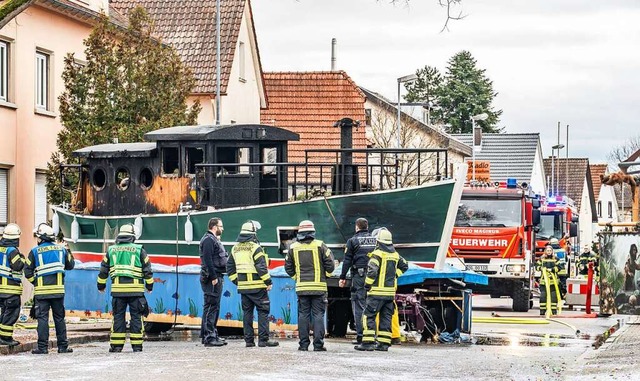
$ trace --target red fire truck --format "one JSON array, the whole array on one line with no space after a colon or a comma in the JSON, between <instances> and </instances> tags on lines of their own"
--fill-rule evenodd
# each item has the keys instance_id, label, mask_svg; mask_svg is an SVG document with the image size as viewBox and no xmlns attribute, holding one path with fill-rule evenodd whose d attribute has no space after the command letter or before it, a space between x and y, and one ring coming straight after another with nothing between
<instances>
[{"instance_id":1,"label":"red fire truck","mask_svg":"<svg viewBox=\"0 0 640 381\"><path fill-rule=\"evenodd\" d=\"M449 248L447 261L455 267L470 269L489 276L489 284L480 288L474 288L474 292L488 294L493 297L508 296L513 298L513 311L526 312L531 308L531 293L533 282L535 239L535 227L540 223L539 200L528 188L526 184L518 185L514 178L506 182L493 184L471 185L464 188Z\"/></svg>"},{"instance_id":2,"label":"red fire truck","mask_svg":"<svg viewBox=\"0 0 640 381\"><path fill-rule=\"evenodd\" d=\"M560 248L564 251L567 245L571 245L570 238L577 237L578 233L578 214L573 200L566 196L552 196L550 197L542 197L540 206L541 222L539 230L536 237L536 258L543 254L545 247L553 237L558 239Z\"/></svg>"}]
</instances>

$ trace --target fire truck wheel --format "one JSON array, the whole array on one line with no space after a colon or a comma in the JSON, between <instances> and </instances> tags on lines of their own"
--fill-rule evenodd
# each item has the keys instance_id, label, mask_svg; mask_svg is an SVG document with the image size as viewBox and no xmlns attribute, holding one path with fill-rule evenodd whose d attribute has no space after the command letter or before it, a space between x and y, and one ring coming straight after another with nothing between
<instances>
[{"instance_id":1,"label":"fire truck wheel","mask_svg":"<svg viewBox=\"0 0 640 381\"><path fill-rule=\"evenodd\" d=\"M518 285L513 291L512 300L513 298L513 312L528 312L530 308L530 292L527 288L526 290L522 285Z\"/></svg>"}]
</instances>

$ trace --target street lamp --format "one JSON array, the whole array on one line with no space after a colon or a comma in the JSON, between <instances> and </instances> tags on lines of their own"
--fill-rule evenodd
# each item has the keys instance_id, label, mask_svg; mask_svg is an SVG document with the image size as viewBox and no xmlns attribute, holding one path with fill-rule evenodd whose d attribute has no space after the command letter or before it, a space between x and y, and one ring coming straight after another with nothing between
<instances>
[{"instance_id":1,"label":"street lamp","mask_svg":"<svg viewBox=\"0 0 640 381\"><path fill-rule=\"evenodd\" d=\"M401 107L401 83L408 82L412 82L418 79L417 74L410 74L397 79L398 84L397 91L398 89L397 110L397 120L396 137L397 141L396 144L397 148L401 148Z\"/></svg>"},{"instance_id":2,"label":"street lamp","mask_svg":"<svg viewBox=\"0 0 640 381\"><path fill-rule=\"evenodd\" d=\"M472 151L472 182L475 182L475 153L481 146L482 129L481 126L477 126L477 131L475 123L477 121L482 121L488 118L488 113L483 113L471 117L472 125L472 140L473 138L472 146L473 144Z\"/></svg>"},{"instance_id":3,"label":"street lamp","mask_svg":"<svg viewBox=\"0 0 640 381\"><path fill-rule=\"evenodd\" d=\"M554 156L557 149L558 153L558 157L559 159L560 149L561 149L565 147L565 145L561 144L557 144L553 146L552 147L552 173L551 186L551 190L552 196L555 196L558 190L558 187L556 183L555 174ZM564 175L567 176L567 174Z\"/></svg>"},{"instance_id":4,"label":"street lamp","mask_svg":"<svg viewBox=\"0 0 640 381\"><path fill-rule=\"evenodd\" d=\"M412 74L404 76L397 78L398 85L397 114L396 142L396 148L399 149L401 148L401 83L412 82L418 79L417 74ZM402 169L401 167L396 180L399 187L401 187L401 175ZM398 155L396 152L396 163L397 161Z\"/></svg>"}]
</instances>

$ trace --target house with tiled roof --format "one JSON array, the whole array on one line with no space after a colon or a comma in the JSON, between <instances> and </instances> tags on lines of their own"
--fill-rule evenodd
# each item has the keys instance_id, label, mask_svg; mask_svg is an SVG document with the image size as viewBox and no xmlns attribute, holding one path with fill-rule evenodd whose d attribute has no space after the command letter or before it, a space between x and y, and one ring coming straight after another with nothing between
<instances>
[{"instance_id":1,"label":"house with tiled roof","mask_svg":"<svg viewBox=\"0 0 640 381\"><path fill-rule=\"evenodd\" d=\"M108 0L12 0L0 2L0 137L0 227L14 221L22 228L21 249L24 253L35 245L35 239L27 233L40 223L47 221L48 208L45 181L45 173L50 156L56 148L57 135L61 128L57 99L63 90L62 72L66 53L73 53L78 60L83 60L85 47L83 43L100 17L100 12L109 13L112 22L121 26L126 25L126 20L121 14L111 8Z\"/></svg>"},{"instance_id":2,"label":"house with tiled roof","mask_svg":"<svg viewBox=\"0 0 640 381\"><path fill-rule=\"evenodd\" d=\"M550 180L549 190L554 189L547 194L567 196L573 200L578 210L579 218L579 238L582 243L590 243L594 240L595 234L594 224L597 224L598 220L596 201L594 194L594 186L592 180L591 170L588 158L556 158L544 158L544 164L545 172ZM553 172L554 178L550 178Z\"/></svg>"},{"instance_id":3,"label":"house with tiled roof","mask_svg":"<svg viewBox=\"0 0 640 381\"><path fill-rule=\"evenodd\" d=\"M503 133L483 134L480 149L475 154L475 160L482 161L488 161L490 166L490 181L504 182L509 178L515 178L518 183L526 182L536 194L545 194L547 181L545 175L542 152L539 133ZM472 134L452 134L453 137L468 145L473 145Z\"/></svg>"},{"instance_id":4,"label":"house with tiled roof","mask_svg":"<svg viewBox=\"0 0 640 381\"><path fill-rule=\"evenodd\" d=\"M128 11L137 5L142 5L155 20L156 34L162 41L174 47L196 77L197 83L190 100L199 100L203 108L198 121L203 124L215 123L216 63L215 0L162 1L158 0L0 0L0 121L0 226L16 221L26 232L47 219L48 210L44 174L51 155L56 149L56 137L62 126L59 118L58 97L63 91L62 73L65 55L72 52L80 62L84 59L85 41L102 12L115 24L126 27ZM259 123L260 109L267 106L267 101L250 4L250 0L224 0L221 9L221 97L220 120L222 124L241 123ZM22 249L26 250L35 244L33 238L25 234L21 241Z\"/></svg>"},{"instance_id":5,"label":"house with tiled roof","mask_svg":"<svg viewBox=\"0 0 640 381\"><path fill-rule=\"evenodd\" d=\"M594 193L594 198L596 201L596 208L598 220L598 223L618 222L618 204L615 193L614 187L602 184L601 177L609 173L607 164L591 164L590 167L591 177ZM603 227L598 226L595 230L596 232L602 230Z\"/></svg>"},{"instance_id":6,"label":"house with tiled roof","mask_svg":"<svg viewBox=\"0 0 640 381\"><path fill-rule=\"evenodd\" d=\"M306 149L340 149L340 128L333 125L344 117L363 122L365 118L364 104L365 95L344 71L320 71L318 72L264 72L265 86L270 105L261 111L261 123L287 129L300 135L300 140L288 143L288 161L296 163L304 162ZM367 144L364 125L353 129L353 148L366 148ZM329 157L323 159L323 155L316 155L318 161L334 159Z\"/></svg>"},{"instance_id":7,"label":"house with tiled roof","mask_svg":"<svg viewBox=\"0 0 640 381\"><path fill-rule=\"evenodd\" d=\"M462 163L472 155L471 147L432 125L415 113L413 109L400 107L400 146L404 148L438 148L447 149L449 166L449 173L453 172L452 168L457 163ZM395 148L397 144L398 107L396 103L373 91L360 87L366 98L365 106L367 138L370 146L381 148Z\"/></svg>"},{"instance_id":8,"label":"house with tiled roof","mask_svg":"<svg viewBox=\"0 0 640 381\"><path fill-rule=\"evenodd\" d=\"M198 120L198 124L214 124L216 120L215 100L216 90L216 0L188 0L176 1L154 0L109 0L110 7L125 15L136 6L142 6L155 21L155 34L165 43L174 47L184 63L191 69L196 79L196 84L190 100L199 100L202 107ZM260 119L260 109L267 107L267 99L250 0L226 0L221 2L220 57L221 74L220 89L221 94L220 117L221 124L248 123L258 123Z\"/></svg>"}]
</instances>

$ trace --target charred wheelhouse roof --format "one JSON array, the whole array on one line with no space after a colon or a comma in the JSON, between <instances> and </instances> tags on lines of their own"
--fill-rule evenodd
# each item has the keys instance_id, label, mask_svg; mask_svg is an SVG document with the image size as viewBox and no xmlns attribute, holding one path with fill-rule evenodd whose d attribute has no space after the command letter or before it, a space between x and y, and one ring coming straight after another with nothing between
<instances>
[{"instance_id":1,"label":"charred wheelhouse roof","mask_svg":"<svg viewBox=\"0 0 640 381\"><path fill-rule=\"evenodd\" d=\"M102 158L125 157L135 157L139 158L156 156L157 148L155 142L138 142L136 143L101 144L82 148L73 152L74 157L91 158Z\"/></svg>"},{"instance_id":2,"label":"charred wheelhouse roof","mask_svg":"<svg viewBox=\"0 0 640 381\"><path fill-rule=\"evenodd\" d=\"M201 126L180 126L161 129L150 132L144 135L145 140L152 141L180 141L203 140L224 140L228 141L239 140L291 141L299 141L299 135L290 131L272 126L256 124L234 124L218 126L209 125Z\"/></svg>"}]
</instances>

